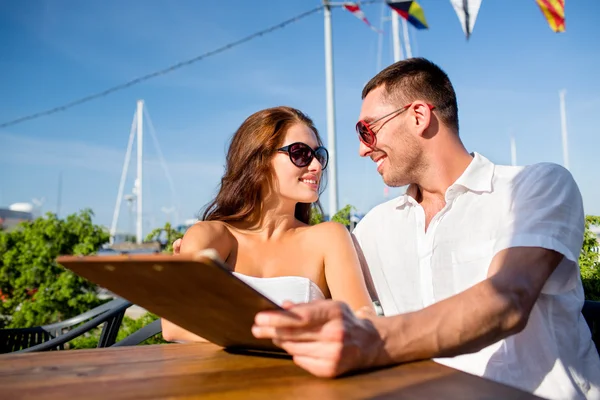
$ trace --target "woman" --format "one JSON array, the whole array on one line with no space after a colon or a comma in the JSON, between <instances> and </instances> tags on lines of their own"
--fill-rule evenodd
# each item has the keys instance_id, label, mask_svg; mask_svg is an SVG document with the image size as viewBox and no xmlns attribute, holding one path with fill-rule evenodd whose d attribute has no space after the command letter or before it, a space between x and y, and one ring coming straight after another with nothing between
<instances>
[{"instance_id":1,"label":"woman","mask_svg":"<svg viewBox=\"0 0 600 400\"><path fill-rule=\"evenodd\" d=\"M226 159L226 168L218 194L205 210L202 221L194 225L186 232L181 243L180 254L195 253L203 249L214 248L225 262L233 268L234 274L278 302L289 300L296 302L328 298L346 302L352 309L364 315L374 314L373 306L365 285L358 257L349 233L343 225L333 222L326 222L311 226L309 222L313 204L320 208L318 201L324 170L327 166L328 154L311 119L296 109L285 107L276 107L257 112L246 119L234 135ZM168 341L198 341L204 339L163 319L163 337ZM296 293L309 293L299 297Z\"/></svg>"}]
</instances>

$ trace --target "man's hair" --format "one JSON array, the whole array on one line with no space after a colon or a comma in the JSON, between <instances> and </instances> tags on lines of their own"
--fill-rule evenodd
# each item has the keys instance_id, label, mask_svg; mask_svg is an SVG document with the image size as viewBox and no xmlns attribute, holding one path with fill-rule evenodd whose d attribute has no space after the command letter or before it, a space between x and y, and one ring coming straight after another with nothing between
<instances>
[{"instance_id":1,"label":"man's hair","mask_svg":"<svg viewBox=\"0 0 600 400\"><path fill-rule=\"evenodd\" d=\"M386 101L402 106L418 99L423 100L433 105L443 123L458 134L459 127L458 114L458 109L455 91L446 73L439 67L430 61L423 58L412 58L394 63L380 72L367 83L362 92L362 100L373 90L384 85Z\"/></svg>"}]
</instances>

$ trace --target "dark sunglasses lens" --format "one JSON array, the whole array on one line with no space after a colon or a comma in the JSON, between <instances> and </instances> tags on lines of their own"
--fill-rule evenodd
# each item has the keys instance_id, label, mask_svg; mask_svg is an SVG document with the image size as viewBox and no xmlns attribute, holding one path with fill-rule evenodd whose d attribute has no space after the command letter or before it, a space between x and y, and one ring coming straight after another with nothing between
<instances>
[{"instance_id":1,"label":"dark sunglasses lens","mask_svg":"<svg viewBox=\"0 0 600 400\"><path fill-rule=\"evenodd\" d=\"M366 125L361 121L357 123L356 129L361 141L367 145L372 145L374 137L370 132Z\"/></svg>"},{"instance_id":2,"label":"dark sunglasses lens","mask_svg":"<svg viewBox=\"0 0 600 400\"><path fill-rule=\"evenodd\" d=\"M315 151L317 160L318 160L322 167L322 169L326 169L328 162L328 152L324 147L320 147Z\"/></svg>"},{"instance_id":3,"label":"dark sunglasses lens","mask_svg":"<svg viewBox=\"0 0 600 400\"><path fill-rule=\"evenodd\" d=\"M312 154L312 149L307 145L299 143L291 146L289 150L290 157L292 162L299 167L305 167L311 163L313 157Z\"/></svg>"}]
</instances>

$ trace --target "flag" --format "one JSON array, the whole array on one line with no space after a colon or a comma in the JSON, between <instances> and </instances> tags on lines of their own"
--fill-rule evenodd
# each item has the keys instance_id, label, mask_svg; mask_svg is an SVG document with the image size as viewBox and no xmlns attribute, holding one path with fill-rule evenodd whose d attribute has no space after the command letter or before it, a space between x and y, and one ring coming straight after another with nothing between
<instances>
[{"instance_id":1,"label":"flag","mask_svg":"<svg viewBox=\"0 0 600 400\"><path fill-rule=\"evenodd\" d=\"M364 13L360 8L360 7L357 3L347 2L348 3L344 3L343 7L350 12L356 17L364 22L374 31L378 33L382 33L379 30L372 26L368 20L367 19Z\"/></svg>"},{"instance_id":2,"label":"flag","mask_svg":"<svg viewBox=\"0 0 600 400\"><path fill-rule=\"evenodd\" d=\"M410 23L417 29L428 29L428 25L422 8L417 1L409 0L387 0L386 2L389 7L396 11L399 15Z\"/></svg>"},{"instance_id":3,"label":"flag","mask_svg":"<svg viewBox=\"0 0 600 400\"><path fill-rule=\"evenodd\" d=\"M450 0L460 21L463 31L465 34L467 39L469 39L474 27L477 16L482 0Z\"/></svg>"},{"instance_id":4,"label":"flag","mask_svg":"<svg viewBox=\"0 0 600 400\"><path fill-rule=\"evenodd\" d=\"M565 17L564 8L565 0L535 0L544 15L551 29L555 32L565 32Z\"/></svg>"}]
</instances>

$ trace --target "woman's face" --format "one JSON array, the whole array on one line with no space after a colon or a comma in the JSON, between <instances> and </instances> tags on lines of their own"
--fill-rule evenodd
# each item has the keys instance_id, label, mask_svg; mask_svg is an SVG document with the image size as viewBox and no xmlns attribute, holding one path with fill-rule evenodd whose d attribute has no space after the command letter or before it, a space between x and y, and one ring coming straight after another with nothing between
<instances>
[{"instance_id":1,"label":"woman's face","mask_svg":"<svg viewBox=\"0 0 600 400\"><path fill-rule=\"evenodd\" d=\"M322 176L323 168L317 157L313 157L309 164L303 167L299 167L291 161L289 153L281 151L275 154L272 161L272 166L274 171L276 184L274 190L280 197L296 202L307 203L312 203L317 201L319 196L319 188ZM315 133L309 127L302 123L297 123L290 127L287 132L281 148L295 143L302 143L308 145L312 150L316 150L319 146ZM302 145L296 145L291 148L298 154L299 149L301 155L310 156L310 151L302 152ZM319 150L321 156L323 150Z\"/></svg>"}]
</instances>

